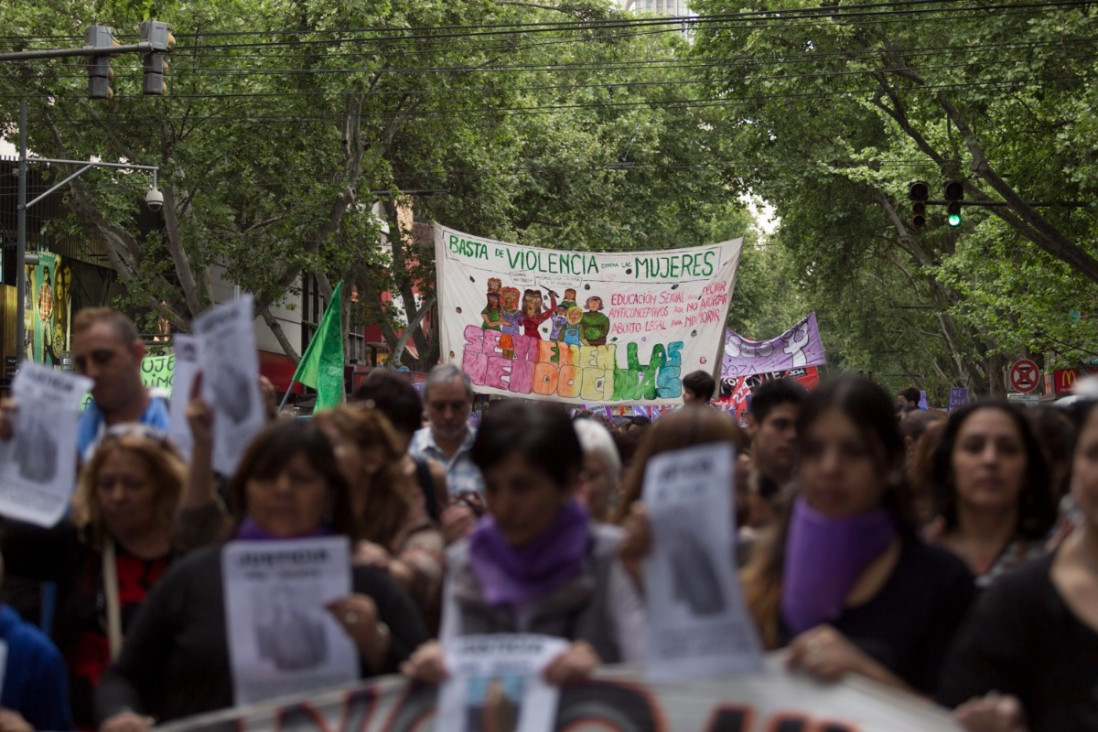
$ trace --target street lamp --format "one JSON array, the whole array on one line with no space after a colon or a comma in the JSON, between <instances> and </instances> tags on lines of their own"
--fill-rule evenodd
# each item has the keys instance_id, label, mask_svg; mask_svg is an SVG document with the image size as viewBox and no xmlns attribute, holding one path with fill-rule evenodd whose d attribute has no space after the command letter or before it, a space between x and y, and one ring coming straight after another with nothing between
<instances>
[{"instance_id":1,"label":"street lamp","mask_svg":"<svg viewBox=\"0 0 1098 732\"><path fill-rule=\"evenodd\" d=\"M17 223L17 299L17 358L23 359L26 349L25 345L26 333L25 324L26 266L28 259L26 251L26 210L93 167L152 171L152 186L146 195L146 203L151 211L158 211L163 207L164 198L157 186L158 166L121 163L108 163L35 157L28 160L26 131L27 125L26 101L20 105L20 115ZM31 200L27 201L27 164L31 161L36 162L84 166Z\"/></svg>"}]
</instances>

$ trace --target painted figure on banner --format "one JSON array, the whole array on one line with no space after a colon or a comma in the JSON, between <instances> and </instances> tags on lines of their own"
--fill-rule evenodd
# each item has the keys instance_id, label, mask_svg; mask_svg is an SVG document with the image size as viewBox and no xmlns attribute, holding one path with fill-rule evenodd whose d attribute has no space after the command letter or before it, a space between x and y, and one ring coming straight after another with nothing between
<instances>
[{"instance_id":1,"label":"painted figure on banner","mask_svg":"<svg viewBox=\"0 0 1098 732\"><path fill-rule=\"evenodd\" d=\"M578 346L581 345L581 321L583 317L583 310L577 306L571 306L566 313L567 323L564 327L560 340L565 344Z\"/></svg>"},{"instance_id":2,"label":"painted figure on banner","mask_svg":"<svg viewBox=\"0 0 1098 732\"><path fill-rule=\"evenodd\" d=\"M564 291L564 298L560 304L566 311L571 308L577 306L576 297L576 290L573 288L566 288Z\"/></svg>"},{"instance_id":3,"label":"painted figure on banner","mask_svg":"<svg viewBox=\"0 0 1098 732\"><path fill-rule=\"evenodd\" d=\"M551 328L549 340L560 342L563 338L563 330L567 327L568 323L567 313L568 309L562 303L557 306L551 318Z\"/></svg>"},{"instance_id":4,"label":"painted figure on banner","mask_svg":"<svg viewBox=\"0 0 1098 732\"><path fill-rule=\"evenodd\" d=\"M518 308L520 293L516 287L502 287L502 310L501 314L502 324L501 328L503 335L500 340L500 344L504 357L510 359L514 359L514 343L513 336L521 334L522 322L523 315Z\"/></svg>"},{"instance_id":5,"label":"painted figure on banner","mask_svg":"<svg viewBox=\"0 0 1098 732\"><path fill-rule=\"evenodd\" d=\"M587 311L582 315L581 326L581 340L584 345L597 346L605 345L607 336L610 330L610 320L602 311L604 306L601 296L592 296L587 299L586 304Z\"/></svg>"},{"instance_id":6,"label":"painted figure on banner","mask_svg":"<svg viewBox=\"0 0 1098 732\"><path fill-rule=\"evenodd\" d=\"M549 309L543 309L543 296L537 289L526 289L523 294L522 319L523 333L529 337L543 339L539 330L540 325L550 318L556 308L556 293L551 290L549 291L550 303Z\"/></svg>"},{"instance_id":7,"label":"painted figure on banner","mask_svg":"<svg viewBox=\"0 0 1098 732\"><path fill-rule=\"evenodd\" d=\"M502 325L500 295L498 291L489 290L487 294L487 302L486 306L481 312L483 322L482 329L500 331Z\"/></svg>"}]
</instances>

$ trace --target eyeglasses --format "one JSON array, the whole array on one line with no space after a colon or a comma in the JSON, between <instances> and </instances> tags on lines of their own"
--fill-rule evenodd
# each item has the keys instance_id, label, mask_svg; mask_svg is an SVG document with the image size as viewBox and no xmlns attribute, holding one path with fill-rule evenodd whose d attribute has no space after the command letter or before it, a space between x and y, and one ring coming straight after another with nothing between
<instances>
[{"instance_id":1,"label":"eyeglasses","mask_svg":"<svg viewBox=\"0 0 1098 732\"><path fill-rule=\"evenodd\" d=\"M108 428L92 446L88 453L87 458L89 462L98 449L104 445L130 437L146 440L155 444L160 448L179 456L179 450L167 433L154 427L139 423L123 423Z\"/></svg>"}]
</instances>

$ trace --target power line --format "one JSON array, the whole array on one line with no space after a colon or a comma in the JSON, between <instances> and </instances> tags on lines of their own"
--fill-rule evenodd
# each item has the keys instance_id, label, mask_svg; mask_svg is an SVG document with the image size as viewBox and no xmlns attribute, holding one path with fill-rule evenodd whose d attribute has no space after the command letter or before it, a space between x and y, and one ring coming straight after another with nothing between
<instances>
[{"instance_id":1,"label":"power line","mask_svg":"<svg viewBox=\"0 0 1098 732\"><path fill-rule=\"evenodd\" d=\"M546 22L477 23L473 25L410 26L404 29L382 26L353 29L295 29L252 31L212 31L190 32L180 27L172 32L183 47L187 39L301 36L336 36L332 39L225 45L220 48L247 49L259 46L312 43L323 44L370 41L379 43L404 42L423 39L433 41L505 35L519 35L551 32L609 30L659 26L667 27L667 32L680 32L684 27L696 29L723 23L737 24L729 27L743 27L743 21L753 19L765 25L781 22L787 24L807 18L817 26L830 25L836 20L857 20L861 25L896 21L909 22L912 16L924 16L931 21L942 20L954 15L985 16L997 10L1004 14L1029 14L1035 10L1073 9L1079 6L1078 0L1049 0L1029 2L980 3L964 6L956 2L943 7L941 0L894 0L896 1L855 5L746 11L700 16L622 17L617 18ZM29 40L46 40L54 43L79 42L80 36L69 35L33 36L0 35L0 42L24 43ZM376 34L369 38L348 38L360 34ZM124 33L118 33L120 39L128 36ZM409 31L424 35L408 35Z\"/></svg>"}]
</instances>

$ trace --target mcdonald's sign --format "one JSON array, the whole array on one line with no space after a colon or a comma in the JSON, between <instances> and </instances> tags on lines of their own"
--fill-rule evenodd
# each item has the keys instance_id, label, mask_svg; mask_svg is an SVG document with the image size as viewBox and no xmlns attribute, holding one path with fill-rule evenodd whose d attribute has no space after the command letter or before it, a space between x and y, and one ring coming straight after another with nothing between
<instances>
[{"instance_id":1,"label":"mcdonald's sign","mask_svg":"<svg viewBox=\"0 0 1098 732\"><path fill-rule=\"evenodd\" d=\"M1080 376L1078 369L1058 369L1053 372L1054 382L1054 394L1058 394L1070 393Z\"/></svg>"}]
</instances>

